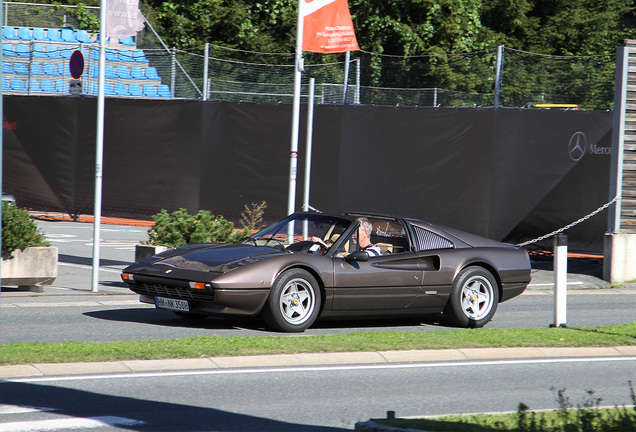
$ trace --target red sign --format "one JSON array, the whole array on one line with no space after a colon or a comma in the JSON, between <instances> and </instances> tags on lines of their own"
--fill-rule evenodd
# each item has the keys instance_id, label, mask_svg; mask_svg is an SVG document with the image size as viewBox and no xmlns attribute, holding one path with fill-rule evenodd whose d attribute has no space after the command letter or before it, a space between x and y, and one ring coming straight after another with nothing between
<instances>
[{"instance_id":1,"label":"red sign","mask_svg":"<svg viewBox=\"0 0 636 432\"><path fill-rule=\"evenodd\" d=\"M347 0L300 0L304 2L303 11L304 18L303 41L303 51L321 53L336 53L359 50L348 5Z\"/></svg>"},{"instance_id":2,"label":"red sign","mask_svg":"<svg viewBox=\"0 0 636 432\"><path fill-rule=\"evenodd\" d=\"M70 68L71 76L75 79L79 79L84 71L84 59L83 54L79 51L74 51L70 59Z\"/></svg>"}]
</instances>

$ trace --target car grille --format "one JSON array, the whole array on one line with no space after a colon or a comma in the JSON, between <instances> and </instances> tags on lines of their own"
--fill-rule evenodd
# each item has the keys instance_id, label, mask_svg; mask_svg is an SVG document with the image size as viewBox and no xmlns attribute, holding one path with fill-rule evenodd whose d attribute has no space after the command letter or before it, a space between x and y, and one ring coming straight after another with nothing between
<instances>
[{"instance_id":1,"label":"car grille","mask_svg":"<svg viewBox=\"0 0 636 432\"><path fill-rule=\"evenodd\" d=\"M138 282L128 286L132 291L139 294L143 294L151 296L156 296L186 300L193 300L214 301L214 295L195 292L189 289L181 287L170 286L162 284L141 282Z\"/></svg>"}]
</instances>

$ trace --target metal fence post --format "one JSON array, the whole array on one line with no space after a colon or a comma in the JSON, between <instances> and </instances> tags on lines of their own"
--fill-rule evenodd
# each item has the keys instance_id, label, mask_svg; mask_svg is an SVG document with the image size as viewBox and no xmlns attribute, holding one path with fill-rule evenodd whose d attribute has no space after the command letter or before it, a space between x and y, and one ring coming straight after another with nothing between
<instances>
[{"instance_id":1,"label":"metal fence post","mask_svg":"<svg viewBox=\"0 0 636 432\"><path fill-rule=\"evenodd\" d=\"M567 297L567 236L562 234L554 236L554 275L555 285L554 289L555 297L555 307L554 324L550 327L566 327Z\"/></svg>"},{"instance_id":2,"label":"metal fence post","mask_svg":"<svg viewBox=\"0 0 636 432\"><path fill-rule=\"evenodd\" d=\"M171 78L171 94L173 98L176 96L176 87L175 89L176 81L176 49L177 48L173 47L172 52L172 57Z\"/></svg>"},{"instance_id":3,"label":"metal fence post","mask_svg":"<svg viewBox=\"0 0 636 432\"><path fill-rule=\"evenodd\" d=\"M350 64L350 58L351 52L347 50L345 57L344 81L343 94L343 105L347 104L348 87L348 83Z\"/></svg>"},{"instance_id":4,"label":"metal fence post","mask_svg":"<svg viewBox=\"0 0 636 432\"><path fill-rule=\"evenodd\" d=\"M209 91L208 86L209 51L209 43L206 42L204 50L204 57L203 80L203 89L202 100L205 101L207 100Z\"/></svg>"},{"instance_id":5,"label":"metal fence post","mask_svg":"<svg viewBox=\"0 0 636 432\"><path fill-rule=\"evenodd\" d=\"M361 62L359 57L358 59L356 59L357 64L356 77L356 95L355 102L356 104L360 104L360 93L361 85L360 81L361 73Z\"/></svg>"},{"instance_id":6,"label":"metal fence post","mask_svg":"<svg viewBox=\"0 0 636 432\"><path fill-rule=\"evenodd\" d=\"M499 106L499 102L502 75L503 71L503 53L504 45L498 45L497 50L496 71L495 84L494 107L496 110Z\"/></svg>"}]
</instances>

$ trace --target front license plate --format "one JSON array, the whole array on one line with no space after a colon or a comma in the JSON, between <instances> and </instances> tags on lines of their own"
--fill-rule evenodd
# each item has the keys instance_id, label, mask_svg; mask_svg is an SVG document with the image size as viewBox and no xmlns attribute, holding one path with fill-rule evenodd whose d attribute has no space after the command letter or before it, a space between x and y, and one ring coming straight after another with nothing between
<instances>
[{"instance_id":1,"label":"front license plate","mask_svg":"<svg viewBox=\"0 0 636 432\"><path fill-rule=\"evenodd\" d=\"M155 304L157 308L167 309L172 310L178 311L189 312L189 306L188 301L165 298L159 297L155 297Z\"/></svg>"}]
</instances>

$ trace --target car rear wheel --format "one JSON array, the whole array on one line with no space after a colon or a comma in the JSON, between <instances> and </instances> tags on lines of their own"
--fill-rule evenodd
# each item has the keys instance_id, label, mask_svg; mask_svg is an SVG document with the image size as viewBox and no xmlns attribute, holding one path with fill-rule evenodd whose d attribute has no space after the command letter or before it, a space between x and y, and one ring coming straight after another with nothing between
<instances>
[{"instance_id":1,"label":"car rear wheel","mask_svg":"<svg viewBox=\"0 0 636 432\"><path fill-rule=\"evenodd\" d=\"M483 268L474 266L463 269L457 276L454 281L449 300L444 310L444 315L448 317L454 324L462 327L477 328L482 327L490 321L495 313L499 300L499 290L495 279L491 273Z\"/></svg>"},{"instance_id":2,"label":"car rear wheel","mask_svg":"<svg viewBox=\"0 0 636 432\"><path fill-rule=\"evenodd\" d=\"M272 288L263 312L263 317L268 325L277 330L287 332L302 332L313 324L317 317L320 309L321 299L318 284L313 276L305 270L299 269L293 269L284 272L277 278Z\"/></svg>"}]
</instances>

